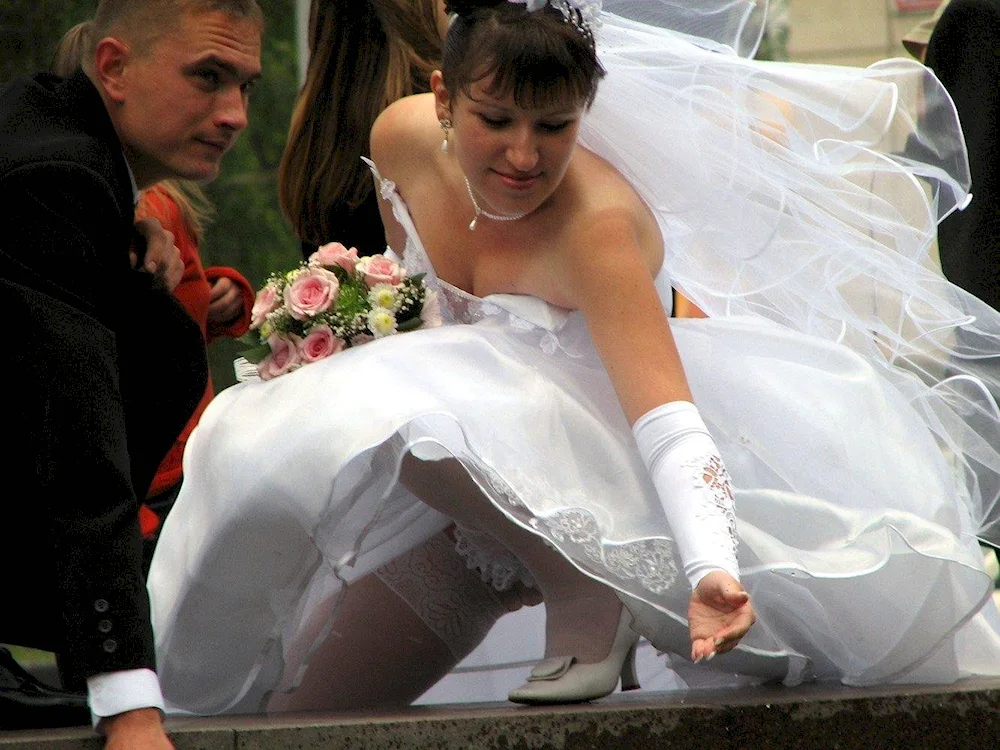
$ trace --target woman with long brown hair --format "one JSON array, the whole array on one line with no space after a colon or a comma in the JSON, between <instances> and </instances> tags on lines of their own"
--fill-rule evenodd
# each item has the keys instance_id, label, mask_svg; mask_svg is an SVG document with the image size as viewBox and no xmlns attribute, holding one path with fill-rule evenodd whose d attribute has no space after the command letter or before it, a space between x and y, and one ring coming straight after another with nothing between
<instances>
[{"instance_id":1,"label":"woman with long brown hair","mask_svg":"<svg viewBox=\"0 0 1000 750\"><path fill-rule=\"evenodd\" d=\"M430 73L438 66L446 20L440 0L339 0L311 3L309 29L309 61L305 79L292 116L288 139L279 170L279 196L282 209L301 240L306 258L318 245L337 240L367 256L385 249L384 229L379 214L371 176L360 157L369 155L369 131L379 113L391 103L407 95L428 91Z\"/></svg>"}]
</instances>

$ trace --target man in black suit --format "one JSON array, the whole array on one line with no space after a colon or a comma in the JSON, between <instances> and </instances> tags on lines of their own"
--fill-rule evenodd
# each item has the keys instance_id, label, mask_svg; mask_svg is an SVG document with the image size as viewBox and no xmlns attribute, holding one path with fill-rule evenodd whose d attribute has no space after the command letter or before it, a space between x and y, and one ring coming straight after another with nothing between
<instances>
[{"instance_id":1,"label":"man in black suit","mask_svg":"<svg viewBox=\"0 0 1000 750\"><path fill-rule=\"evenodd\" d=\"M44 74L12 82L0 90L0 202L5 220L0 233L0 300L7 320L8 352L0 379L11 446L0 457L4 480L0 510L0 535L7 562L3 584L7 603L0 618L0 641L56 651L64 684L88 691L91 712L107 736L107 748L170 748L161 719L162 699L156 679L148 600L142 578L138 506L159 464L203 393L207 371L199 328L173 299L162 279L177 260L171 237L154 223L135 226L133 212L138 190L166 178L208 180L216 176L223 155L246 124L248 91L260 72L261 13L255 0L100 0L95 18L94 46L84 58L84 68L66 80Z\"/></svg>"}]
</instances>

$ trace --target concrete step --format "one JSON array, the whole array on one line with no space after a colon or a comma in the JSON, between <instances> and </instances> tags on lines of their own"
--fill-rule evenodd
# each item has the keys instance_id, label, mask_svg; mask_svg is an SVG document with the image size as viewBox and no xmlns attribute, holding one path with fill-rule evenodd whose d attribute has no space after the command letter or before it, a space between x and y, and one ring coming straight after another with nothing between
<instances>
[{"instance_id":1,"label":"concrete step","mask_svg":"<svg viewBox=\"0 0 1000 750\"><path fill-rule=\"evenodd\" d=\"M347 750L538 750L546 747L561 750L795 750L835 748L839 750L960 750L1000 748L1000 679L974 679L948 686L901 686L861 688L816 684L790 688L775 686L681 693L644 691L614 695L597 703L560 707L518 707L508 703L417 707L393 713L305 714L264 717L169 718L166 724L178 750L316 750L331 748ZM0 733L0 750L98 750L102 744L87 728Z\"/></svg>"}]
</instances>

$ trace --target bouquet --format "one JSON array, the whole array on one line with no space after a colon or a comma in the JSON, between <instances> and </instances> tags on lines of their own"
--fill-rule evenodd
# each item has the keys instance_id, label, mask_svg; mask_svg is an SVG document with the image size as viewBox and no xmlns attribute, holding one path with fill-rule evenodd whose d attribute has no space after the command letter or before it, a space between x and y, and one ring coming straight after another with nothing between
<instances>
[{"instance_id":1,"label":"bouquet","mask_svg":"<svg viewBox=\"0 0 1000 750\"><path fill-rule=\"evenodd\" d=\"M424 326L440 326L440 313L436 293L426 287L423 274L408 276L405 269L384 255L359 258L356 249L334 242L322 246L297 268L288 272L272 274L257 295L251 314L250 331L240 340L251 347L240 355L256 366L260 379L268 380L362 343Z\"/></svg>"}]
</instances>

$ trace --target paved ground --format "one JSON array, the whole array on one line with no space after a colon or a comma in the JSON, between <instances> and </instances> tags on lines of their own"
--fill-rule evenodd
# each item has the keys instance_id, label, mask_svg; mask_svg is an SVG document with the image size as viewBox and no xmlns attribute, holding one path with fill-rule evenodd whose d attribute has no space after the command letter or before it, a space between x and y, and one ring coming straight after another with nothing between
<instances>
[{"instance_id":1,"label":"paved ground","mask_svg":"<svg viewBox=\"0 0 1000 750\"><path fill-rule=\"evenodd\" d=\"M953 750L1000 748L1000 680L977 679L950 686L882 686L874 688L850 688L838 685L772 686L679 693L642 692L616 695L584 706L525 708L506 703L420 706L396 713L335 715L307 714L267 717L170 718L167 724L178 750L258 750L340 748L440 750L509 750L552 748L563 750L636 750L704 748L743 750L783 750L836 748L842 750L916 749ZM0 750L100 750L100 743L87 728L28 732L0 732ZM18 655L44 677L49 677L54 665L44 652L23 651ZM993 596L1000 608L1000 589Z\"/></svg>"},{"instance_id":2,"label":"paved ground","mask_svg":"<svg viewBox=\"0 0 1000 750\"><path fill-rule=\"evenodd\" d=\"M206 719L169 719L168 728L178 750L318 750L322 748L388 750L411 748L418 750L606 750L695 750L822 750L893 750L900 748L959 750L1000 747L1000 679L969 681L945 688L926 686L854 688L832 685L811 685L794 688L772 687L679 694L618 694L594 704L567 707L527 708L503 704L421 707L390 714L304 714L279 718L229 717ZM0 750L99 750L100 742L85 729L0 733Z\"/></svg>"}]
</instances>

